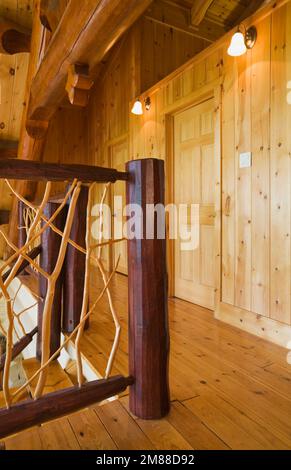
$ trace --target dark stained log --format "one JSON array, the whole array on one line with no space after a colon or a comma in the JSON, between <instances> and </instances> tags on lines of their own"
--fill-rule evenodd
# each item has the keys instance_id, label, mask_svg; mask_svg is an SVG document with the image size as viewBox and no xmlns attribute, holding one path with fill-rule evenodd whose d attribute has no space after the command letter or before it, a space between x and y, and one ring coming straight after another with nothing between
<instances>
[{"instance_id":1,"label":"dark stained log","mask_svg":"<svg viewBox=\"0 0 291 470\"><path fill-rule=\"evenodd\" d=\"M17 158L18 146L18 141L4 141L0 140L0 159L6 159L13 158Z\"/></svg>"},{"instance_id":2,"label":"dark stained log","mask_svg":"<svg viewBox=\"0 0 291 470\"><path fill-rule=\"evenodd\" d=\"M127 184L127 204L137 204L143 209L142 229L143 239L136 239L128 240L128 261L129 329L129 371L136 381L130 390L130 409L133 414L143 419L159 419L168 414L170 407L168 372L169 346L168 307L168 283L166 263L166 238L158 239L156 221L154 227L153 239L147 239L146 234L149 227L150 221L146 219L146 204L164 204L164 161L155 159L144 159L127 163L127 170L129 174L129 180Z\"/></svg>"},{"instance_id":3,"label":"dark stained log","mask_svg":"<svg viewBox=\"0 0 291 470\"><path fill-rule=\"evenodd\" d=\"M79 251L75 249L72 245L68 245L64 266L63 308L63 320L62 331L67 334L72 332L80 322L80 317L82 309L85 275L85 255ZM88 187L83 186L80 193L76 207L75 215L71 231L70 238L81 246L85 248L86 230L86 220L88 197ZM89 322L87 320L86 327L89 327Z\"/></svg>"},{"instance_id":4,"label":"dark stained log","mask_svg":"<svg viewBox=\"0 0 291 470\"><path fill-rule=\"evenodd\" d=\"M83 3L81 9L79 2L70 1L66 9L52 40L49 45L44 58L35 77L32 82L28 112L28 119L27 132L31 132L32 121L50 121L55 112L65 97L65 89L68 73L68 67L73 64L88 64L91 78L93 79L100 63L104 57L125 32L137 19L150 4L152 0L88 0Z\"/></svg>"},{"instance_id":5,"label":"dark stained log","mask_svg":"<svg viewBox=\"0 0 291 470\"><path fill-rule=\"evenodd\" d=\"M9 210L0 210L0 225L7 224L8 224L9 220L10 212Z\"/></svg>"},{"instance_id":6,"label":"dark stained log","mask_svg":"<svg viewBox=\"0 0 291 470\"><path fill-rule=\"evenodd\" d=\"M126 390L127 387L133 383L132 377L115 376L108 379L94 381L86 384L81 387L76 386L68 389L55 392L47 395L37 400L31 400L17 404L8 409L4 409L0 411L0 438L17 433L27 428L53 420L80 410L109 398Z\"/></svg>"},{"instance_id":7,"label":"dark stained log","mask_svg":"<svg viewBox=\"0 0 291 470\"><path fill-rule=\"evenodd\" d=\"M28 253L27 252L27 256L33 260L37 258L41 253L42 249L41 245L39 245L39 246L33 249ZM24 259L21 264L19 268L16 272L16 276L18 276L20 274L30 265L28 261ZM5 282L9 276L12 270L12 268L10 269L2 275L2 281Z\"/></svg>"},{"instance_id":8,"label":"dark stained log","mask_svg":"<svg viewBox=\"0 0 291 470\"><path fill-rule=\"evenodd\" d=\"M30 33L18 25L4 18L0 18L0 53L13 55L13 54L25 52L30 52L31 37Z\"/></svg>"},{"instance_id":9,"label":"dark stained log","mask_svg":"<svg viewBox=\"0 0 291 470\"><path fill-rule=\"evenodd\" d=\"M40 0L40 20L43 26L50 31L53 32L57 29L59 23L67 5L70 0Z\"/></svg>"},{"instance_id":10,"label":"dark stained log","mask_svg":"<svg viewBox=\"0 0 291 470\"><path fill-rule=\"evenodd\" d=\"M96 182L115 182L118 180L126 180L128 176L126 172L120 172L115 169L93 166L71 164L59 164L17 159L13 159L9 160L0 160L0 178L9 179L35 181L72 181L76 178L85 183Z\"/></svg>"},{"instance_id":11,"label":"dark stained log","mask_svg":"<svg viewBox=\"0 0 291 470\"><path fill-rule=\"evenodd\" d=\"M39 329L37 327L32 330L32 331L22 338L13 346L12 353L12 360L14 359L21 354L26 347L32 342L33 338ZM0 372L4 369L6 357L5 353L0 356Z\"/></svg>"},{"instance_id":12,"label":"dark stained log","mask_svg":"<svg viewBox=\"0 0 291 470\"><path fill-rule=\"evenodd\" d=\"M41 243L42 249L39 263L41 268L49 274L53 272L56 264L62 239L57 233L50 228L47 228L41 237ZM56 283L51 315L51 323L50 352L52 356L60 347L61 335L62 303L63 274L63 269ZM38 325L37 348L36 356L40 361L42 353L42 322L45 303L41 300L38 301ZM63 231L66 223L67 208L65 206L55 219L54 224L59 230ZM60 202L49 202L44 209L44 216L49 220L55 212L60 206ZM46 299L47 289L47 280L41 275L39 275L39 294L42 299ZM42 226L45 224L42 221Z\"/></svg>"}]
</instances>

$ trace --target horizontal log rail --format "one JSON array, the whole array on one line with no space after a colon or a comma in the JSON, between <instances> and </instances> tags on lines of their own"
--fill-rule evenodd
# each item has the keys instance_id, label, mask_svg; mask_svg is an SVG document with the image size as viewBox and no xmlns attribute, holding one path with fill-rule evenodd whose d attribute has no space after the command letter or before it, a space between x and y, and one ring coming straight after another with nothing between
<instances>
[{"instance_id":1,"label":"horizontal log rail","mask_svg":"<svg viewBox=\"0 0 291 470\"><path fill-rule=\"evenodd\" d=\"M17 159L8 159L6 160L0 160L0 178L17 180L38 181L73 181L75 178L84 183L101 182L111 182L113 183L119 180L127 181L128 177L128 173L118 171L115 169L93 166L70 164L59 164Z\"/></svg>"},{"instance_id":2,"label":"horizontal log rail","mask_svg":"<svg viewBox=\"0 0 291 470\"><path fill-rule=\"evenodd\" d=\"M12 360L13 360L22 353L27 346L32 342L34 337L38 331L38 327L35 327L32 331L19 340L13 347L12 352ZM0 372L4 370L6 358L6 353L5 353L0 356Z\"/></svg>"},{"instance_id":3,"label":"horizontal log rail","mask_svg":"<svg viewBox=\"0 0 291 470\"><path fill-rule=\"evenodd\" d=\"M107 379L94 381L86 384L81 387L76 386L71 388L51 393L36 400L28 400L17 404L8 409L4 409L0 411L0 439L12 434L14 434L30 427L38 425L48 421L60 418L66 415L80 410L109 398L126 390L128 386L132 385L134 381L132 377L117 376Z\"/></svg>"},{"instance_id":4,"label":"horizontal log rail","mask_svg":"<svg viewBox=\"0 0 291 470\"><path fill-rule=\"evenodd\" d=\"M42 250L42 248L40 245L36 247L27 254L27 257L31 259L31 260L35 260L40 254ZM21 264L15 275L15 277L21 274L26 268L30 266L30 264L28 260L24 259ZM12 268L5 272L2 277L2 281L4 282L7 280L11 273L13 268Z\"/></svg>"}]
</instances>

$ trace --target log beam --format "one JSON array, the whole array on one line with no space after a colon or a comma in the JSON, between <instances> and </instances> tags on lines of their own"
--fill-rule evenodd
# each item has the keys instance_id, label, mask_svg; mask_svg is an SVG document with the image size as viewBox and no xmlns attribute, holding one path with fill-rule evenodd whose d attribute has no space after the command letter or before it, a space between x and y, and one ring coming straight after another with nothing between
<instances>
[{"instance_id":1,"label":"log beam","mask_svg":"<svg viewBox=\"0 0 291 470\"><path fill-rule=\"evenodd\" d=\"M133 379L130 377L116 376L108 379L94 381L86 384L81 387L77 386L49 394L37 400L29 400L15 405L8 409L4 409L0 411L0 439L28 428L34 426L50 421L80 410L109 398L126 390L127 387L133 383Z\"/></svg>"},{"instance_id":2,"label":"log beam","mask_svg":"<svg viewBox=\"0 0 291 470\"><path fill-rule=\"evenodd\" d=\"M40 0L34 0L33 18L33 22L31 44L31 51L29 61L29 65L26 84L25 98L24 102L25 104L22 119L18 151L18 157L22 159L37 160L41 159L45 144L45 139L41 140L36 140L28 135L26 128L27 111L31 85L33 77L38 69L40 51L42 50L43 32L43 26L41 25L39 17L40 13ZM17 238L18 232L17 228L18 218L18 200L15 196L13 200L9 225L9 239L16 245L18 241ZM16 186L17 192L23 196L30 200L34 199L37 187L37 183L35 182L19 181ZM8 256L9 250L7 250L7 255Z\"/></svg>"},{"instance_id":3,"label":"log beam","mask_svg":"<svg viewBox=\"0 0 291 470\"><path fill-rule=\"evenodd\" d=\"M43 26L51 32L53 33L57 28L62 17L69 0L41 0L40 5L40 20Z\"/></svg>"},{"instance_id":4,"label":"log beam","mask_svg":"<svg viewBox=\"0 0 291 470\"><path fill-rule=\"evenodd\" d=\"M193 26L199 26L200 24L203 20L207 12L207 11L213 2L215 0L194 0L194 4L191 10L191 22Z\"/></svg>"},{"instance_id":5,"label":"log beam","mask_svg":"<svg viewBox=\"0 0 291 470\"><path fill-rule=\"evenodd\" d=\"M4 18L0 18L0 53L5 54L11 55L24 52L29 53L30 51L31 39L31 35L29 32L13 22Z\"/></svg>"},{"instance_id":6,"label":"log beam","mask_svg":"<svg viewBox=\"0 0 291 470\"><path fill-rule=\"evenodd\" d=\"M152 0L97 0L87 0L81 8L78 2L70 1L49 45L44 58L32 83L27 122L27 132L34 137L34 129L33 122L49 122L64 98L69 66L77 63L88 64L91 79L96 74L99 64L106 54L120 38L125 31L131 26L150 4ZM40 129L45 137L46 131L41 125Z\"/></svg>"},{"instance_id":7,"label":"log beam","mask_svg":"<svg viewBox=\"0 0 291 470\"><path fill-rule=\"evenodd\" d=\"M70 182L76 179L85 183L98 182L110 182L114 183L118 180L126 181L128 177L128 173L118 171L114 169L101 167L73 164L58 164L16 159L9 160L0 160L0 178L7 179L34 181L66 181Z\"/></svg>"}]
</instances>

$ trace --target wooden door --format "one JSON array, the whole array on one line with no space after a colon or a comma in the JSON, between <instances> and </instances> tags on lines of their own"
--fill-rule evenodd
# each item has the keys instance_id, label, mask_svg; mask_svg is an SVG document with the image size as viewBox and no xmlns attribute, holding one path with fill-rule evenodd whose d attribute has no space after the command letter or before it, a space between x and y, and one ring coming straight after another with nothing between
<instances>
[{"instance_id":1,"label":"wooden door","mask_svg":"<svg viewBox=\"0 0 291 470\"><path fill-rule=\"evenodd\" d=\"M214 100L212 99L195 106L175 116L174 123L174 196L176 205L187 204L187 210L178 225L178 237L175 243L174 294L177 297L214 310L214 268L215 264L214 243L214 220L215 216L214 197ZM179 233L181 229L194 230L195 226L197 239L194 248L185 250L183 239ZM195 204L194 212L196 216L193 227L193 216L191 219L191 204Z\"/></svg>"},{"instance_id":2,"label":"wooden door","mask_svg":"<svg viewBox=\"0 0 291 470\"><path fill-rule=\"evenodd\" d=\"M124 181L118 181L112 185L112 226L114 239L119 239L123 237L122 233L120 232L120 228L124 223L126 219L124 218L120 207L114 203L115 199L114 196L122 196L122 209L126 204L126 185ZM126 140L111 147L111 157L112 167L120 171L125 171L125 165L128 160L128 144ZM128 271L127 256L127 240L113 245L112 254L113 262L113 266L115 266L120 255L120 257L117 272L127 275Z\"/></svg>"}]
</instances>

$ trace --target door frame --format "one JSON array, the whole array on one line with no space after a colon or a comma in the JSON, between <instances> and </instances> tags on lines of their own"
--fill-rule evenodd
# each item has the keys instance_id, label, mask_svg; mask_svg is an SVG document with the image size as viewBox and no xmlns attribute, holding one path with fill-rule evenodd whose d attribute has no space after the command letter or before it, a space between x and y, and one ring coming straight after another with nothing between
<instances>
[{"instance_id":1,"label":"door frame","mask_svg":"<svg viewBox=\"0 0 291 470\"><path fill-rule=\"evenodd\" d=\"M174 117L178 114L211 99L214 99L214 110L215 114L214 121L214 133L215 165L214 169L215 179L215 215L216 213L214 228L215 264L215 281L214 312L221 302L222 290L221 278L222 270L222 169L222 141L221 137L222 125L222 86L220 82L214 85L211 89L204 90L203 87L196 97L173 106L165 115L166 139L166 204L174 203L175 199L174 184L175 157L174 150ZM167 240L167 253L169 284L169 297L174 297L175 261L175 240ZM167 234L169 231L169 221L167 215Z\"/></svg>"}]
</instances>

